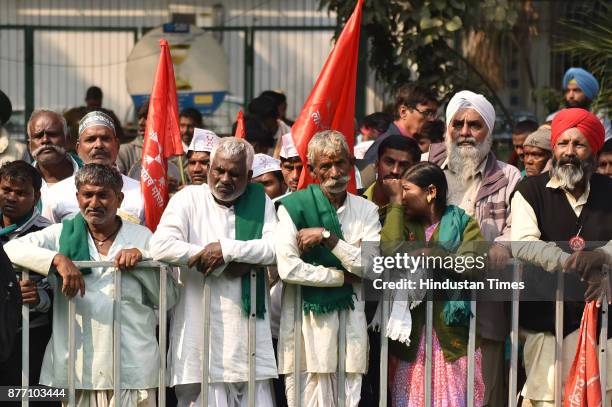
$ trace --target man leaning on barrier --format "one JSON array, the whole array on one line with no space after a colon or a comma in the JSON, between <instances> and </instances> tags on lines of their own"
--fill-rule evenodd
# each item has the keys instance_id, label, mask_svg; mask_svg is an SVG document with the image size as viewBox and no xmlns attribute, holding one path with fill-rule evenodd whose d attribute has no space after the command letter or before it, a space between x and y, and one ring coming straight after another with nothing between
<instances>
[{"instance_id":1,"label":"man leaning on barrier","mask_svg":"<svg viewBox=\"0 0 612 407\"><path fill-rule=\"evenodd\" d=\"M275 234L278 272L285 285L282 300L279 342L279 373L286 375L286 394L290 406L336 406L336 374L339 358L338 334L342 329L346 329L346 385L338 391L345 393L346 407L359 405L362 377L367 368L368 344L364 306L361 290L361 279L367 262L378 253L380 226L377 206L365 199L346 192L353 160L343 135L335 131L323 131L315 135L308 145L308 166L314 178L320 185L312 184L305 190L295 192L280 201L281 205L278 210L279 225ZM296 305L303 311L302 334L305 353L301 360L306 362L299 368L301 402L295 400L294 353L294 315L296 284L301 286L303 302ZM341 326L340 312L346 312L346 326Z\"/></svg>"},{"instance_id":2,"label":"man leaning on barrier","mask_svg":"<svg viewBox=\"0 0 612 407\"><path fill-rule=\"evenodd\" d=\"M7 243L5 249L12 263L47 276L54 291L53 310L53 333L45 353L40 380L43 385L67 388L68 356L68 298L75 296L76 314L76 406L108 405L113 399L113 268L77 269L72 261L114 261L115 267L124 270L132 269L146 255L151 234L147 228L119 219L117 212L123 198L121 174L116 170L102 164L87 164L75 175L76 195L80 211L71 219ZM122 275L121 296L121 406L154 405L159 373L159 351L156 336L156 320L154 306L159 304L159 290L160 278L157 270L132 270ZM177 300L178 288L170 277L167 283L167 304L169 309Z\"/></svg>"},{"instance_id":3,"label":"man leaning on barrier","mask_svg":"<svg viewBox=\"0 0 612 407\"><path fill-rule=\"evenodd\" d=\"M186 186L171 198L151 242L154 259L190 267L181 271L182 286L180 299L172 317L170 332L170 347L168 355L170 386L175 386L179 406L199 405L202 379L201 361L202 349L210 355L207 406L246 406L249 374L248 341L250 304L250 272L253 267L273 264L275 260L273 237L276 226L276 218L273 205L260 184L249 184L254 153L253 148L244 140L231 137L221 139L212 152L207 184ZM255 406L273 406L270 379L278 377L272 343L264 270L257 272L255 337ZM204 333L203 299L204 275L211 294L207 315L210 319L209 349L203 349Z\"/></svg>"},{"instance_id":4,"label":"man leaning on barrier","mask_svg":"<svg viewBox=\"0 0 612 407\"><path fill-rule=\"evenodd\" d=\"M589 285L585 299L590 300L598 297L602 265L610 264L612 249L610 242L612 238L612 179L595 173L597 153L604 143L604 128L595 115L583 109L569 108L559 112L552 121L551 144L553 151L552 167L549 172L524 179L518 186L512 200L512 247L514 256L549 271L577 272ZM546 303L524 302L521 306L520 324L528 333L524 349L527 378L522 394L532 405L543 406L554 405L554 384L551 372L555 362L555 310L552 302ZM564 307L563 374L564 383L576 351L578 333L583 307L566 302ZM612 375L608 374L608 404L611 399ZM612 358L608 358L608 372L612 366ZM608 349L612 349L612 341L608 340Z\"/></svg>"},{"instance_id":5,"label":"man leaning on barrier","mask_svg":"<svg viewBox=\"0 0 612 407\"><path fill-rule=\"evenodd\" d=\"M4 164L0 169L0 242L4 243L43 229L51 224L48 220L41 216L36 206L41 194L42 177L34 167L24 161L17 160ZM44 276L36 274L31 276L28 280L21 279L20 285L23 302L30 307L30 318L29 331L30 337L29 354L30 364L29 377L30 383L37 383L39 378L40 370L46 345L51 335L49 311L51 305L49 284ZM0 385L20 385L22 378L22 346L21 335L17 335L10 358L0 364Z\"/></svg>"}]
</instances>

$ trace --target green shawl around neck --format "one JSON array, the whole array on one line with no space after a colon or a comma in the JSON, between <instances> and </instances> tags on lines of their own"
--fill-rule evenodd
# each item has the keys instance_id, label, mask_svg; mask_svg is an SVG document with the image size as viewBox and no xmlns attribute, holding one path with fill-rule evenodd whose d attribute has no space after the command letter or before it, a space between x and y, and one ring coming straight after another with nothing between
<instances>
[{"instance_id":1,"label":"green shawl around neck","mask_svg":"<svg viewBox=\"0 0 612 407\"><path fill-rule=\"evenodd\" d=\"M81 213L79 212L71 219L66 219L62 221L62 228L59 240L59 252L74 261L87 261L91 260L89 249L88 238L89 233L87 224ZM91 274L91 268L81 269L82 274Z\"/></svg>"},{"instance_id":2,"label":"green shawl around neck","mask_svg":"<svg viewBox=\"0 0 612 407\"><path fill-rule=\"evenodd\" d=\"M33 208L32 211L31 211L15 223L13 224L8 225L4 227L0 227L0 237L6 235L7 235L13 232L26 223L33 217L35 210L38 216L38 212L36 208ZM0 212L0 217L2 217L2 212Z\"/></svg>"},{"instance_id":3,"label":"green shawl around neck","mask_svg":"<svg viewBox=\"0 0 612 407\"><path fill-rule=\"evenodd\" d=\"M287 211L298 231L305 228L322 227L335 234L338 238L343 239L343 235L337 215L336 210L321 190L318 184L310 184L307 189L295 192L279 201ZM352 284L345 284L341 287L324 287L302 286L303 308L304 313L311 311L317 314L321 314L344 309L354 309L353 293ZM301 259L310 264L317 266L332 267L346 271L337 257L324 245L320 244L301 255Z\"/></svg>"},{"instance_id":4,"label":"green shawl around neck","mask_svg":"<svg viewBox=\"0 0 612 407\"><path fill-rule=\"evenodd\" d=\"M261 239L263 229L265 213L266 196L262 184L250 183L243 194L239 198L234 205L235 213L235 239L243 241ZM260 319L264 319L265 309L265 282L264 269L260 267L257 269L256 282L256 317ZM250 273L246 273L242 278L242 293L241 298L243 311L249 316L251 303L250 292L251 284Z\"/></svg>"}]
</instances>

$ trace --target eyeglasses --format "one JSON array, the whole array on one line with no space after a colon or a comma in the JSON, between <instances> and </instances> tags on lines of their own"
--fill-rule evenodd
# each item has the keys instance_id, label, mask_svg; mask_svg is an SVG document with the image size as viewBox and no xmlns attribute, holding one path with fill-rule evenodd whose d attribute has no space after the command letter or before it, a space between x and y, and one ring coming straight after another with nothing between
<instances>
[{"instance_id":1,"label":"eyeglasses","mask_svg":"<svg viewBox=\"0 0 612 407\"><path fill-rule=\"evenodd\" d=\"M434 119L438 116L437 110L426 110L422 111L417 108L418 107L414 107L412 108L425 117L429 118Z\"/></svg>"}]
</instances>

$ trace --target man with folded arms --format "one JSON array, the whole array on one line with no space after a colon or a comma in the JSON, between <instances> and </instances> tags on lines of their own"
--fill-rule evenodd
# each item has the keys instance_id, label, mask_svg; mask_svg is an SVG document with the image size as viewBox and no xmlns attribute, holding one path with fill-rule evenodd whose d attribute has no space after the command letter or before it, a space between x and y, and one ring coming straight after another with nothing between
<instances>
[{"instance_id":1,"label":"man with folded arms","mask_svg":"<svg viewBox=\"0 0 612 407\"><path fill-rule=\"evenodd\" d=\"M98 164L87 164L77 172L75 179L79 212L75 217L7 243L4 248L13 263L43 275L47 275L54 292L53 317L53 333L45 353L40 380L43 385L61 388L67 388L68 354L68 298L80 293L75 299L76 311L76 355L76 405L81 406L101 406L113 403L113 328L114 306L113 267L85 269L78 270L72 261L112 261L119 270L132 269L146 254L151 232L145 227L121 220L116 213L123 199L121 174L113 168ZM155 405L155 389L158 385L159 351L156 336L156 320L154 306L159 304L159 272L155 270L132 270L122 275L121 330L121 406ZM172 278L167 279L167 306L171 308L177 299L178 291Z\"/></svg>"},{"instance_id":2,"label":"man with folded arms","mask_svg":"<svg viewBox=\"0 0 612 407\"><path fill-rule=\"evenodd\" d=\"M210 286L210 348L205 350L210 356L207 406L239 407L246 404L248 388L248 331L250 304L250 270L254 267L273 264L275 260L273 237L276 226L275 208L260 184L249 183L254 153L252 146L245 140L230 137L222 138L212 151L207 184L187 186L172 197L162 217L151 242L151 249L154 259L189 267L181 273L182 285L180 299L172 317L170 333L170 345L168 361L170 386L174 386L179 406L200 405L203 322L202 297L205 275ZM273 406L270 379L278 377L273 350L264 273L263 269L257 271L256 342L256 371L255 406Z\"/></svg>"},{"instance_id":3,"label":"man with folded arms","mask_svg":"<svg viewBox=\"0 0 612 407\"><path fill-rule=\"evenodd\" d=\"M313 184L280 200L281 205L278 210L279 224L275 235L278 271L285 285L282 301L279 346L279 373L286 375L286 393L289 406L335 406L337 398L335 390L337 377L339 318L340 311L346 312L346 381L344 390L347 406L358 406L360 399L362 376L366 371L368 340L365 314L360 282L369 261L378 253L380 234L377 206L363 198L346 192L353 159L343 135L335 131L325 131L315 134L308 147L308 168L320 185ZM301 360L306 363L299 369L301 377L300 401L294 399L294 314L296 285L301 285L303 302L298 305L303 313L302 335L305 352Z\"/></svg>"}]
</instances>

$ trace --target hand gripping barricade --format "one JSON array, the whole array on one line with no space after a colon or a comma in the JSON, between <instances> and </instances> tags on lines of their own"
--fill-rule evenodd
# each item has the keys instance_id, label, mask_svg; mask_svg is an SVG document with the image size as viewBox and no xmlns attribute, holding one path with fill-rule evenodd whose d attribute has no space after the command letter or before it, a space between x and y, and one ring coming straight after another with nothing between
<instances>
[{"instance_id":1,"label":"hand gripping barricade","mask_svg":"<svg viewBox=\"0 0 612 407\"><path fill-rule=\"evenodd\" d=\"M160 262L152 261L140 261L135 268L159 269L160 277L159 322L159 349L160 355L158 405L165 406L166 356L167 324L166 281L170 266ZM113 274L114 295L113 302L113 382L114 386L113 391L115 395L120 394L120 387L121 349L120 345L121 319L121 270L114 269ZM75 395L75 363L76 345L75 341L76 319L76 310L75 297L69 299L68 308L68 375L67 379L68 385L68 406L74 406L76 402ZM22 339L22 387L29 387L29 306L25 303L22 307L22 318L23 322ZM74 261L75 266L80 269L96 267L114 267L113 261ZM29 280L29 271L22 270L22 280ZM120 405L120 397L114 397L115 407ZM22 401L22 406L28 406L28 399L24 397Z\"/></svg>"},{"instance_id":2,"label":"hand gripping barricade","mask_svg":"<svg viewBox=\"0 0 612 407\"><path fill-rule=\"evenodd\" d=\"M160 358L158 404L165 407L166 358L167 328L166 321L166 280L170 266L161 262L141 261L136 268L158 268L160 272L159 335ZM555 307L555 354L554 381L555 407L562 407L562 368L564 279L562 273L558 273ZM514 290L512 296L512 307L510 341L511 347L509 377L508 406L516 406L518 398L517 380L519 313L519 290ZM201 396L202 406L207 406L208 395L210 328L210 287L205 278L203 297L204 331L203 340ZM114 354L114 394L120 394L120 344L121 314L119 304L121 296L121 271L114 270L115 295L113 344ZM388 383L388 340L385 335L389 309L389 298L383 297L381 312L380 407L386 407L388 403L386 390ZM433 303L428 296L426 307L425 347L426 351L425 368L425 400L428 407L432 406ZM346 311L340 311L339 322L337 384L338 406L345 405L345 387L346 345ZM75 406L75 301L73 297L68 304L69 331L68 384L68 406ZM476 330L476 301L471 301L472 316L469 325L467 387L467 407L474 407L474 381ZM256 314L252 311L249 315L248 336L248 360L249 368L248 391L248 407L255 407L255 332ZM23 328L22 333L22 387L29 387L29 305L22 305ZM601 300L601 329L599 341L599 366L607 366L608 300L605 293ZM294 400L300 400L300 380L301 352L294 351ZM301 332L302 317L301 290L297 285L294 321L296 333ZM79 268L102 267L114 267L112 262L79 261L74 264ZM602 368L600 374L602 405L606 405L607 370ZM513 281L520 282L524 264L517 260L510 260L513 267ZM256 310L256 272L251 270L251 310ZM301 335L295 334L294 350L301 349ZM28 270L23 270L22 279L27 280L30 276ZM603 273L608 279L609 267L604 266ZM28 398L22 398L22 406L28 406Z\"/></svg>"}]
</instances>

